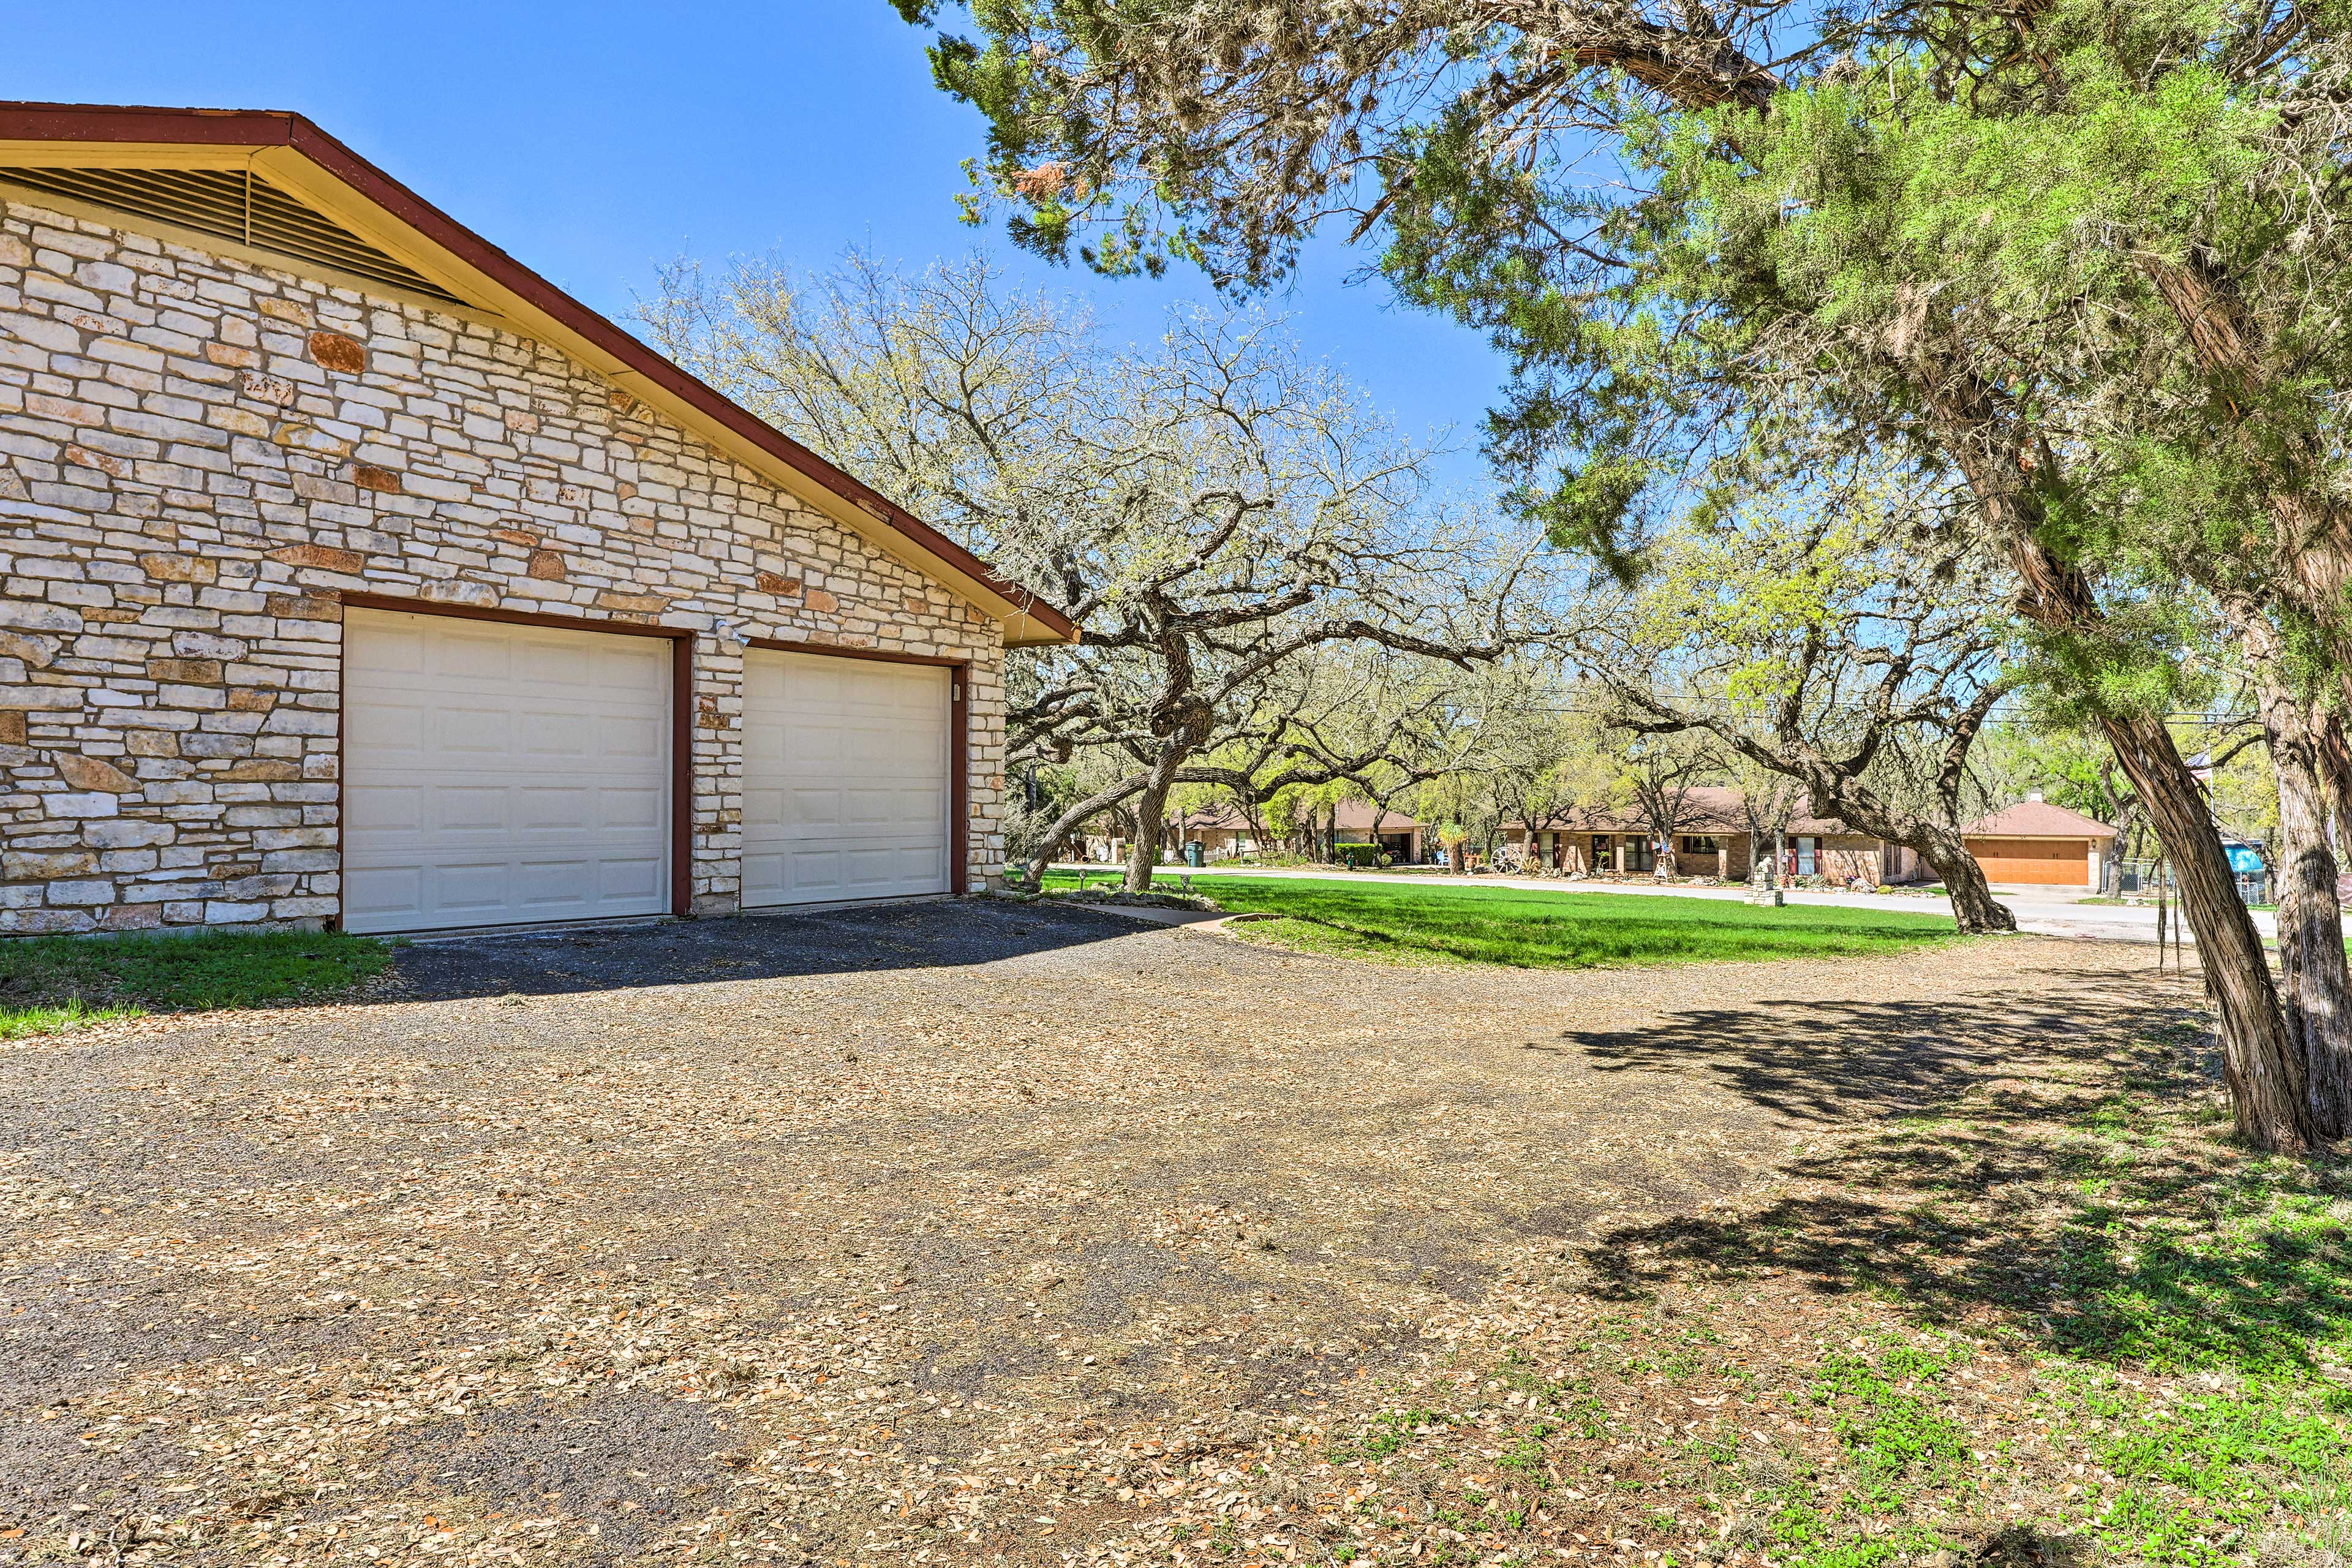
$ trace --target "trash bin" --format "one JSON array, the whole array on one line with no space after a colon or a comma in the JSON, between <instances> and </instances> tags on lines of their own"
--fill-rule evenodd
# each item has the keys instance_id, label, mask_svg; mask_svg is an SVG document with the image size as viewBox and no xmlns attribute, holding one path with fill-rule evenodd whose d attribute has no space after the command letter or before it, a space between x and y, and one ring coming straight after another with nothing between
<instances>
[{"instance_id":1,"label":"trash bin","mask_svg":"<svg viewBox=\"0 0 2352 1568\"><path fill-rule=\"evenodd\" d=\"M1203 867L1205 857L1205 846L1202 841L1193 840L1185 842L1183 848L1183 859L1188 866L1196 868Z\"/></svg>"}]
</instances>

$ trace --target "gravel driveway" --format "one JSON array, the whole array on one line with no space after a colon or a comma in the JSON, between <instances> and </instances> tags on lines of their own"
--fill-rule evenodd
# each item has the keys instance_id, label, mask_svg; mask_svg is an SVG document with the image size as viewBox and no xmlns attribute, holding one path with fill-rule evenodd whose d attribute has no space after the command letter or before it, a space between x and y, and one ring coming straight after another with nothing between
<instances>
[{"instance_id":1,"label":"gravel driveway","mask_svg":"<svg viewBox=\"0 0 2352 1568\"><path fill-rule=\"evenodd\" d=\"M8 1046L0 1092L0 1562L64 1551L111 1562L1057 1562L1145 1548L1220 1474L1279 1510L1286 1463L1379 1405L1383 1381L1444 1356L1448 1338L1620 1225L1737 1197L1800 1144L1954 1092L2021 1037L2115 1014L2130 952L2026 938L1887 958L1570 973L1399 969L1298 955L1082 910L978 901L408 948L387 994L364 1005L156 1021Z\"/></svg>"}]
</instances>

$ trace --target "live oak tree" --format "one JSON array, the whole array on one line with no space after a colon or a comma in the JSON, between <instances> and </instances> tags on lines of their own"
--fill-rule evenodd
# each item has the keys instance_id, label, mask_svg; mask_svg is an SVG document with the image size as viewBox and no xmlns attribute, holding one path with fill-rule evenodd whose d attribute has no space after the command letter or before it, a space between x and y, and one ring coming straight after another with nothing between
<instances>
[{"instance_id":1,"label":"live oak tree","mask_svg":"<svg viewBox=\"0 0 2352 1568\"><path fill-rule=\"evenodd\" d=\"M1318 741L1360 693L1305 673L1319 650L1348 644L1465 667L1501 657L1526 639L1525 614L1542 603L1534 542L1500 537L1483 514L1431 497L1425 450L1402 440L1332 373L1304 359L1276 321L1252 311L1178 314L1159 345L1114 347L1072 306L1008 291L980 258L907 277L857 257L821 279L743 264L713 281L693 267L676 268L640 314L666 350L782 429L877 485L1053 600L1080 628L1076 647L1038 650L1009 671L1008 774L1093 752L1103 781L1033 834L1026 873L1033 886L1079 826L1116 806L1137 820L1127 885L1150 887L1170 789L1184 782L1259 790L1346 778L1389 754L1392 734L1360 735L1335 752Z\"/></svg>"},{"instance_id":2,"label":"live oak tree","mask_svg":"<svg viewBox=\"0 0 2352 1568\"><path fill-rule=\"evenodd\" d=\"M1633 727L1664 734L1705 733L1735 756L1801 783L1813 813L1916 851L1944 883L1959 930L1973 932L2015 930L2014 916L1995 900L1961 835L1970 749L1993 708L2019 681L2005 656L2014 636L2001 607L2015 591L2000 558L1935 508L1936 486L1920 494L1917 476L1869 470L1745 495L1736 504L1695 515L1653 544L1636 591L1583 637L1588 662L1606 681Z\"/></svg>"},{"instance_id":3,"label":"live oak tree","mask_svg":"<svg viewBox=\"0 0 2352 1568\"><path fill-rule=\"evenodd\" d=\"M2260 0L2074 0L1811 8L1772 0L988 0L975 37L943 33L932 55L939 80L989 118L985 198L1009 201L1023 242L1118 272L1186 258L1244 288L1281 277L1305 235L1331 218L1381 247L1381 267L1408 298L1490 332L1518 372L1489 442L1532 516L1615 564L1714 446L1748 441L1785 397L1840 414L1856 444L1899 445L1949 465L1971 495L1975 527L2003 552L2051 665L2085 678L2081 695L2168 851L2216 999L2240 1131L2262 1146L2298 1147L2343 1121L2345 980L2315 791L2352 781L2326 702L2341 700L2352 528L2344 523L2332 387L2342 353L2340 230L2344 9ZM2296 852L2285 1012L2192 775L2145 687L2161 655L2137 634L2148 560L2169 545L2182 576L2225 605L2273 679L2265 702ZM909 21L934 21L930 0L896 0Z\"/></svg>"},{"instance_id":4,"label":"live oak tree","mask_svg":"<svg viewBox=\"0 0 2352 1568\"><path fill-rule=\"evenodd\" d=\"M1286 664L1278 688L1290 693L1277 722L1264 727L1286 741L1278 749L1229 745L1188 765L1187 777L1220 776L1216 785L1182 785L1199 796L1233 803L1251 822L1262 840L1267 828L1316 858L1327 858L1337 809L1351 800L1370 805L1377 835L1385 817L1408 816L1407 801L1427 782L1485 764L1507 714L1516 661L1451 663L1351 640L1327 644ZM1324 767L1301 769L1301 757L1316 758Z\"/></svg>"},{"instance_id":5,"label":"live oak tree","mask_svg":"<svg viewBox=\"0 0 2352 1568\"><path fill-rule=\"evenodd\" d=\"M1777 768L1763 765L1735 746L1716 740L1716 759L1722 774L1738 793L1742 824L1756 856L1749 873L1753 879L1769 850L1772 884L1777 885L1780 879L1780 858L1789 827L1810 794L1803 783Z\"/></svg>"}]
</instances>

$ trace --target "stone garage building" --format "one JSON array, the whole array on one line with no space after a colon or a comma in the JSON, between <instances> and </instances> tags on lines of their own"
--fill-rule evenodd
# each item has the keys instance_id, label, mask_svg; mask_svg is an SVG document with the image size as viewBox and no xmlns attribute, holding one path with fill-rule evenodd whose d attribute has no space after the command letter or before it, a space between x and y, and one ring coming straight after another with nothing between
<instances>
[{"instance_id":1,"label":"stone garage building","mask_svg":"<svg viewBox=\"0 0 2352 1568\"><path fill-rule=\"evenodd\" d=\"M0 104L0 933L272 923L403 931L674 914L959 891L1002 868L1003 650L1070 638L1068 621L900 509L796 446L291 114Z\"/></svg>"}]
</instances>

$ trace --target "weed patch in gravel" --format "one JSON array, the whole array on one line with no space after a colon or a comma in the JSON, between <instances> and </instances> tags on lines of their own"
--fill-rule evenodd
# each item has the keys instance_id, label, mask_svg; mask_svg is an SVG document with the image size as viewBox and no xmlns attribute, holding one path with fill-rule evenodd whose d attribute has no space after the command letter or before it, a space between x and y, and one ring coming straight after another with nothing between
<instances>
[{"instance_id":1,"label":"weed patch in gravel","mask_svg":"<svg viewBox=\"0 0 2352 1568\"><path fill-rule=\"evenodd\" d=\"M1585 1307L1459 1347L1452 1405L1411 1385L1412 1446L1391 1446L1384 1468L1444 1502L1373 1515L1387 1530L1412 1534L1448 1517L1481 1562L1491 1550L1576 1557L1837 1568L1887 1563L2341 1563L2352 1539L2352 1164L2252 1157L2229 1144L2202 1038L2163 1026L2105 1050L2037 1053L1929 1116L1912 1116L1792 1161L1771 1199L1614 1231L1576 1258ZM1517 1472L1463 1493L1445 1484L1472 1467ZM1528 1520L1557 1520L1528 1544Z\"/></svg>"}]
</instances>

